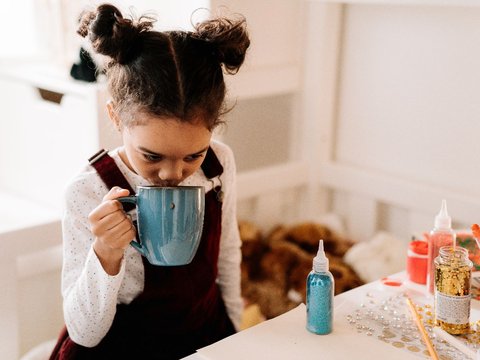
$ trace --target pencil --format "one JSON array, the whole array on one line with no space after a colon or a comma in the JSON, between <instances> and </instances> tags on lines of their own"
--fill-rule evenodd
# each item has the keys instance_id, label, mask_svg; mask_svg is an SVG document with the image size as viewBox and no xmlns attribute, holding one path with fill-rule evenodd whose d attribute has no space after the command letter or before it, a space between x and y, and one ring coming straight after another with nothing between
<instances>
[{"instance_id":1,"label":"pencil","mask_svg":"<svg viewBox=\"0 0 480 360\"><path fill-rule=\"evenodd\" d=\"M410 298L408 296L406 297L407 303L413 316L415 322L424 340L431 358L435 360L438 360L438 356L436 350L435 350L429 337L417 312L415 306Z\"/></svg>"}]
</instances>

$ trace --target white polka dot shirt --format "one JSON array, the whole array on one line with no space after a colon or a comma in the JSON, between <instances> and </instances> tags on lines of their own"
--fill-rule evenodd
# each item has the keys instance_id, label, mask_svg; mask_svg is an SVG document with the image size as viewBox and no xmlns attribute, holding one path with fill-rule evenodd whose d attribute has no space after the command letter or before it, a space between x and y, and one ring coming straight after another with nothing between
<instances>
[{"instance_id":1,"label":"white polka dot shirt","mask_svg":"<svg viewBox=\"0 0 480 360\"><path fill-rule=\"evenodd\" d=\"M94 239L87 217L90 212L100 204L108 189L92 166L88 166L67 185L65 199L65 209L62 223L63 227L63 254L62 287L64 318L70 337L75 343L88 347L96 346L108 332L114 319L117 304L128 304L144 290L144 268L140 254L130 246L126 249L119 274L111 276L105 272L92 248ZM240 279L241 243L239 235L236 214L236 199L235 166L233 154L228 146L213 139L211 146L224 168L223 174L214 180L215 187L221 183L225 195L222 205L222 230L219 253L217 282L220 288L229 316L238 330L242 309L242 301L240 291ZM143 185L150 185L147 181L133 172L123 163L118 153L118 148L109 153L133 188ZM213 185L200 169L183 181L180 185L200 185L205 187L205 192L211 190ZM133 211L133 220L137 216Z\"/></svg>"}]
</instances>

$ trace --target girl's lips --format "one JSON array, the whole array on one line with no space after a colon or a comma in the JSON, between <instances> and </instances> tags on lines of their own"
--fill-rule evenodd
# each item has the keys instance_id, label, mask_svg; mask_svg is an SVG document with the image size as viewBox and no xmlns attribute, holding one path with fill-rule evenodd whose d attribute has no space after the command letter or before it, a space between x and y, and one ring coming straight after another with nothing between
<instances>
[{"instance_id":1,"label":"girl's lips","mask_svg":"<svg viewBox=\"0 0 480 360\"><path fill-rule=\"evenodd\" d=\"M163 187L172 187L179 186L177 185L181 182L151 182L154 186Z\"/></svg>"}]
</instances>

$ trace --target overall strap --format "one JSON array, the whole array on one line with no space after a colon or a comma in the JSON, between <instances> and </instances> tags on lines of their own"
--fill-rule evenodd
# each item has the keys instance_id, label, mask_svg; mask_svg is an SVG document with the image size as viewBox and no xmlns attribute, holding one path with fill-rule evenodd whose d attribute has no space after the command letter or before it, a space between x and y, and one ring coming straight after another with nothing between
<instances>
[{"instance_id":1,"label":"overall strap","mask_svg":"<svg viewBox=\"0 0 480 360\"><path fill-rule=\"evenodd\" d=\"M129 190L131 194L134 194L134 191L131 186L118 167L112 157L109 156L107 150L102 149L94 155L88 160L91 165L96 169L99 175L109 189L116 186Z\"/></svg>"},{"instance_id":2,"label":"overall strap","mask_svg":"<svg viewBox=\"0 0 480 360\"><path fill-rule=\"evenodd\" d=\"M204 161L201 166L202 169L206 177L214 184L212 179L218 176L218 178L223 172L223 167L211 147L209 147L207 151L206 157ZM224 193L222 189L222 183L219 177L220 184L219 186L214 186L212 190L216 195L216 199L222 204L224 197Z\"/></svg>"},{"instance_id":3,"label":"overall strap","mask_svg":"<svg viewBox=\"0 0 480 360\"><path fill-rule=\"evenodd\" d=\"M112 157L109 156L107 150L102 149L94 155L88 160L90 164L95 168L100 177L109 190L115 186L118 186L124 189L128 189L131 195L135 195L135 192L124 175L123 175ZM126 203L122 205L127 212L135 208L135 205L130 203Z\"/></svg>"},{"instance_id":4,"label":"overall strap","mask_svg":"<svg viewBox=\"0 0 480 360\"><path fill-rule=\"evenodd\" d=\"M202 169L205 175L208 179L211 179L222 174L223 172L223 167L211 147L209 147L207 151L205 159L201 166Z\"/></svg>"}]
</instances>

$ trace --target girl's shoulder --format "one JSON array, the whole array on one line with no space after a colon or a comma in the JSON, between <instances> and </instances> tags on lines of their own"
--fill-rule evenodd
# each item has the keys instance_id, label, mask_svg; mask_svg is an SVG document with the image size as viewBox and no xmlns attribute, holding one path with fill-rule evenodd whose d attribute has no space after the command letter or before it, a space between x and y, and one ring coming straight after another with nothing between
<instances>
[{"instance_id":1,"label":"girl's shoulder","mask_svg":"<svg viewBox=\"0 0 480 360\"><path fill-rule=\"evenodd\" d=\"M97 201L102 198L108 191L107 187L99 175L96 169L90 164L86 160L86 164L81 168L79 169L78 173L73 176L67 184L65 189L66 193L65 198L66 196L67 201L72 200L90 199L91 200ZM115 161L118 156L118 150L116 149L108 153Z\"/></svg>"},{"instance_id":2,"label":"girl's shoulder","mask_svg":"<svg viewBox=\"0 0 480 360\"><path fill-rule=\"evenodd\" d=\"M87 165L78 172L68 183L65 190L67 199L75 199L83 198L98 199L102 199L105 194L107 189L97 172L91 165Z\"/></svg>"},{"instance_id":3,"label":"girl's shoulder","mask_svg":"<svg viewBox=\"0 0 480 360\"><path fill-rule=\"evenodd\" d=\"M235 182L236 166L234 155L232 149L226 144L216 139L211 141L210 146L216 155L219 161L223 168L223 172L221 176L222 181L224 185L228 187L231 183Z\"/></svg>"},{"instance_id":4,"label":"girl's shoulder","mask_svg":"<svg viewBox=\"0 0 480 360\"><path fill-rule=\"evenodd\" d=\"M220 163L225 164L229 163L234 162L234 157L232 149L226 144L216 139L212 139L210 145L210 146L215 153L220 162Z\"/></svg>"}]
</instances>

